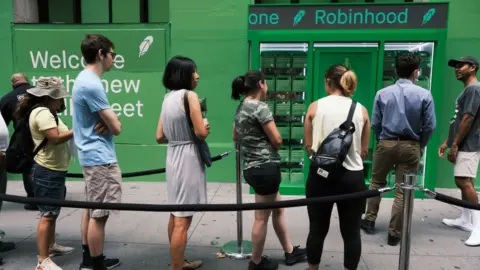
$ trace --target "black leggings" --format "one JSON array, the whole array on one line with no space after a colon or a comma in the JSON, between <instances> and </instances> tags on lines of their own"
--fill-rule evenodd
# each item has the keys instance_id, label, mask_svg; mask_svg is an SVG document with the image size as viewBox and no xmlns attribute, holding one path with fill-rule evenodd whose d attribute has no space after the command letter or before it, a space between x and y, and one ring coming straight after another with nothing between
<instances>
[{"instance_id":1,"label":"black leggings","mask_svg":"<svg viewBox=\"0 0 480 270\"><path fill-rule=\"evenodd\" d=\"M357 269L361 255L361 245L360 226L361 218L365 208L366 199L354 200L336 202L339 218L340 231L344 242L344 267L350 270ZM306 185L306 198L327 196L352 193L366 190L363 171L350 171L343 169L334 176L326 180L310 170ZM307 253L308 263L314 265L319 264L322 254L324 242L329 230L331 216L333 203L321 203L323 204L308 205L307 207L310 223L309 233L307 241Z\"/></svg>"}]
</instances>

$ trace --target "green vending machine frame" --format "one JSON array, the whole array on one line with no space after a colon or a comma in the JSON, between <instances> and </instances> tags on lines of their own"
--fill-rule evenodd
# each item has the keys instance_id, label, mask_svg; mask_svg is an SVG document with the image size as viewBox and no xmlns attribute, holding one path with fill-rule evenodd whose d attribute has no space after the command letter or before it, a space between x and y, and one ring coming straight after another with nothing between
<instances>
[{"instance_id":1,"label":"green vending machine frame","mask_svg":"<svg viewBox=\"0 0 480 270\"><path fill-rule=\"evenodd\" d=\"M327 67L333 64L344 64L356 72L359 82L353 98L365 106L371 115L376 91L394 83L398 79L395 73L394 64L394 57L406 50L417 53L421 59L420 76L417 84L431 91L436 104L442 104L443 85L441 80L446 63L445 55L446 49L448 10L448 3L416 3L380 4L359 3L339 4L287 4L283 5L253 4L249 6L248 23L249 59L249 69L262 70L266 74L269 93L266 101L274 114L275 120L283 139L283 145L280 150L282 182L280 186L280 193L284 195L304 195L309 165L309 160L303 146L303 130L304 116L309 104L325 95L323 77ZM436 163L431 160L437 158L437 148L442 139L435 132L422 157L418 176L418 184L434 191L436 185L437 169L425 170ZM372 156L377 143L372 129L368 157L364 162L365 182L368 186L372 176ZM395 182L395 168L387 175L387 186L393 186ZM416 198L425 198L423 192L416 192ZM436 107L436 112L440 112L441 108ZM393 192L385 195L392 197Z\"/></svg>"}]
</instances>

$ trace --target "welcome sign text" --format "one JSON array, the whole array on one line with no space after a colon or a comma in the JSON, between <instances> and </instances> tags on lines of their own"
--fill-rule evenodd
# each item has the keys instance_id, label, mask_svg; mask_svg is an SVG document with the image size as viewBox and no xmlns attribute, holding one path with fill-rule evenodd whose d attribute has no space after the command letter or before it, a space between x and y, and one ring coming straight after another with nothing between
<instances>
[{"instance_id":1,"label":"welcome sign text","mask_svg":"<svg viewBox=\"0 0 480 270\"><path fill-rule=\"evenodd\" d=\"M66 90L71 93L75 78L81 70L83 70L86 65L85 59L81 56L63 50L58 54L46 51L28 51L31 62L31 67L36 70L38 69L43 70L62 70L75 71L75 73L65 75L64 77L58 76L63 82L66 87ZM102 79L102 82L107 93L117 94L138 95L141 88L141 80L137 79L129 79L118 78L110 80ZM138 99L134 102L121 104L112 102L111 107L120 117L122 115L126 117L143 117L143 103ZM125 66L126 61L123 55L117 54L115 58L115 63L111 70L122 70ZM62 115L72 115L73 109L71 98L67 98L66 101L67 109ZM33 85L36 85L38 78L36 75L31 78Z\"/></svg>"}]
</instances>

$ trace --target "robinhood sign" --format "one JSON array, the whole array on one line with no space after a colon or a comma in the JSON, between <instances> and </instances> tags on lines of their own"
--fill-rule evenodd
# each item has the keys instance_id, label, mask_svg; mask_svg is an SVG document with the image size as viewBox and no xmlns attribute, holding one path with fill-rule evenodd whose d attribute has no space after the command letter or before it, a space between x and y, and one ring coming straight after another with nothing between
<instances>
[{"instance_id":1,"label":"robinhood sign","mask_svg":"<svg viewBox=\"0 0 480 270\"><path fill-rule=\"evenodd\" d=\"M71 92L75 78L86 65L80 50L81 40L89 33L97 33L105 35L114 42L117 55L112 69L103 76L102 81L112 108L119 116L122 122L124 133L115 141L122 142L146 144L154 142L154 137L163 95L161 79L165 65L165 32L164 28L154 27L103 27L91 28L81 27L47 26L49 27L16 26L15 33L15 70L26 74L34 85L40 76L56 76L62 79L68 91ZM61 116L71 126L71 118L73 110L70 98L66 98L66 110Z\"/></svg>"},{"instance_id":2,"label":"robinhood sign","mask_svg":"<svg viewBox=\"0 0 480 270\"><path fill-rule=\"evenodd\" d=\"M305 30L326 29L433 29L447 28L448 3L439 3L437 4L409 4L377 5L373 4L353 5L295 5L271 6L251 5L249 8L249 14L248 18L249 30L288 30L301 29Z\"/></svg>"}]
</instances>

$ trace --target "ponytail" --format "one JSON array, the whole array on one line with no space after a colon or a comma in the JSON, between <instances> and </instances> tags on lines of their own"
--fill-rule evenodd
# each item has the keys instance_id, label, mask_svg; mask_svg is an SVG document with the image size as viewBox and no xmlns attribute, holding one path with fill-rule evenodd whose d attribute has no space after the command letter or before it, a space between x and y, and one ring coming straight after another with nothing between
<instances>
[{"instance_id":1,"label":"ponytail","mask_svg":"<svg viewBox=\"0 0 480 270\"><path fill-rule=\"evenodd\" d=\"M356 74L352 71L350 70L346 70L343 74L340 79L340 83L341 89L344 95L348 97L351 97L356 89L358 81L357 78Z\"/></svg>"},{"instance_id":2,"label":"ponytail","mask_svg":"<svg viewBox=\"0 0 480 270\"><path fill-rule=\"evenodd\" d=\"M235 100L239 100L242 95L246 95L256 93L260 88L259 83L265 83L265 77L262 71L255 70L251 70L241 76L235 78L232 83L232 93L231 97Z\"/></svg>"},{"instance_id":3,"label":"ponytail","mask_svg":"<svg viewBox=\"0 0 480 270\"><path fill-rule=\"evenodd\" d=\"M241 96L242 95L246 94L247 90L247 89L245 86L245 76L242 75L235 78L232 83L232 93L231 95L232 99L237 100L239 100Z\"/></svg>"},{"instance_id":4,"label":"ponytail","mask_svg":"<svg viewBox=\"0 0 480 270\"><path fill-rule=\"evenodd\" d=\"M345 66L340 64L331 66L326 72L325 75L325 79L328 83L328 87L332 90L337 90L341 91L342 95L348 97L352 96L356 88L357 82L357 78L354 72L350 70Z\"/></svg>"}]
</instances>

